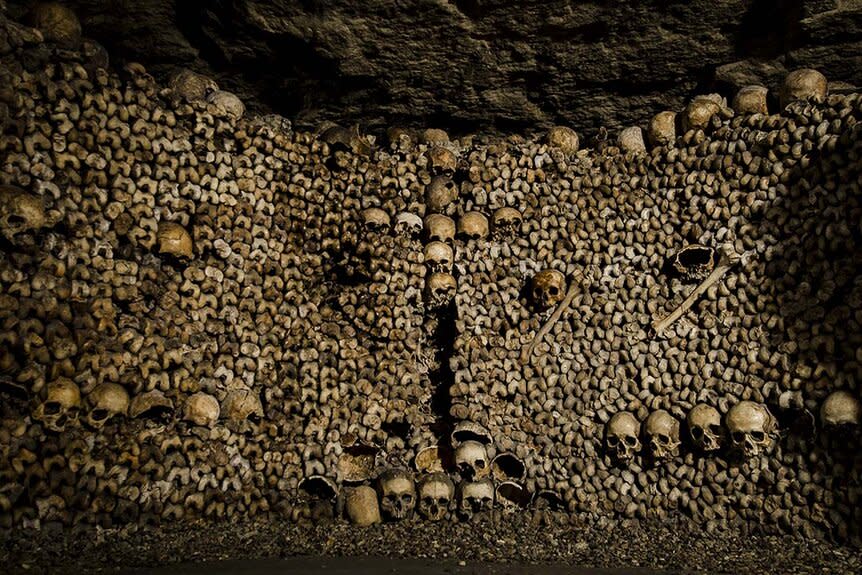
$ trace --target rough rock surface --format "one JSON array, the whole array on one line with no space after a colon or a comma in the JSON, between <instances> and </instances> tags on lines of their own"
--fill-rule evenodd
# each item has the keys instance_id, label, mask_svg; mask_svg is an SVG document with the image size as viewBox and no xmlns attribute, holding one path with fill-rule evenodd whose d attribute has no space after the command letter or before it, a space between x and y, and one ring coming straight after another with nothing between
<instances>
[{"instance_id":1,"label":"rough rock surface","mask_svg":"<svg viewBox=\"0 0 862 575\"><path fill-rule=\"evenodd\" d=\"M82 16L85 33L103 42L116 57L140 61L163 76L183 65L216 75L222 85L236 92L256 110L272 110L310 125L324 119L359 121L370 127L396 122L417 125L437 124L458 133L475 129L524 130L563 122L589 134L601 125L611 129L642 122L660 109L676 109L695 92L757 81L774 88L788 69L805 66L821 69L831 81L859 84L862 67L862 3L858 0L765 0L624 2L460 0L377 0L358 3L345 0L143 0L129 3L116 0L78 0L71 2Z\"/></svg>"}]
</instances>

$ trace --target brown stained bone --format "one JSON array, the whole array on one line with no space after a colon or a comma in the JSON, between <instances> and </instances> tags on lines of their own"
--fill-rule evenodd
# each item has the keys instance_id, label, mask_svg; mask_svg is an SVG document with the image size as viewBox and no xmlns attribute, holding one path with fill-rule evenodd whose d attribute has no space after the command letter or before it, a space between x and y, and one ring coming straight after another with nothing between
<instances>
[{"instance_id":1,"label":"brown stained bone","mask_svg":"<svg viewBox=\"0 0 862 575\"><path fill-rule=\"evenodd\" d=\"M733 252L722 254L718 264L713 270L701 283L697 285L683 302L667 316L659 320L655 320L652 324L653 330L657 335L661 335L665 330L690 309L694 302L714 284L718 282L726 273L740 261L740 255Z\"/></svg>"},{"instance_id":2,"label":"brown stained bone","mask_svg":"<svg viewBox=\"0 0 862 575\"><path fill-rule=\"evenodd\" d=\"M544 325L542 325L536 335L527 347L522 351L521 358L521 364L526 365L532 356L535 347L550 331L570 305L578 291L579 281L583 276L583 272L578 271L573 274L565 297Z\"/></svg>"}]
</instances>

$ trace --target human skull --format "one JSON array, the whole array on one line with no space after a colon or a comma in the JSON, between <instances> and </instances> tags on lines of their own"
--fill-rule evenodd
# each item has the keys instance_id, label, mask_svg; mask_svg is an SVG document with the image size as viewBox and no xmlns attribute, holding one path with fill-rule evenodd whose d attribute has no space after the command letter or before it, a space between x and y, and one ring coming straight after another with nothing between
<instances>
[{"instance_id":1,"label":"human skull","mask_svg":"<svg viewBox=\"0 0 862 575\"><path fill-rule=\"evenodd\" d=\"M430 148L428 152L428 166L432 174L439 175L453 176L457 170L457 158L451 150L445 147L437 145Z\"/></svg>"},{"instance_id":2,"label":"human skull","mask_svg":"<svg viewBox=\"0 0 862 575\"><path fill-rule=\"evenodd\" d=\"M514 208L510 207L501 207L495 211L492 217L493 238L498 241L514 237L518 232L521 226L523 219L521 212Z\"/></svg>"},{"instance_id":3,"label":"human skull","mask_svg":"<svg viewBox=\"0 0 862 575\"><path fill-rule=\"evenodd\" d=\"M489 232L489 225L488 220L485 215L477 211L468 211L462 215L458 222L456 232L460 237L471 240L479 240L487 237Z\"/></svg>"},{"instance_id":4,"label":"human skull","mask_svg":"<svg viewBox=\"0 0 862 575\"><path fill-rule=\"evenodd\" d=\"M651 120L647 132L650 143L654 146L660 146L670 144L674 142L676 138L676 112L670 111L663 111L656 114Z\"/></svg>"},{"instance_id":5,"label":"human skull","mask_svg":"<svg viewBox=\"0 0 862 575\"><path fill-rule=\"evenodd\" d=\"M199 426L206 427L212 427L218 420L220 416L220 407L216 398L209 394L202 392L198 392L189 397L186 401L184 408L184 419L190 421Z\"/></svg>"},{"instance_id":6,"label":"human skull","mask_svg":"<svg viewBox=\"0 0 862 575\"><path fill-rule=\"evenodd\" d=\"M620 132L618 139L618 146L624 153L641 154L646 153L646 147L644 141L642 128L635 126L631 127L627 127Z\"/></svg>"},{"instance_id":7,"label":"human skull","mask_svg":"<svg viewBox=\"0 0 862 575\"><path fill-rule=\"evenodd\" d=\"M411 517L416 501L416 492L413 478L409 471L398 469L394 469L384 472L378 479L378 489L380 496L380 503L383 515L388 521L399 521Z\"/></svg>"},{"instance_id":8,"label":"human skull","mask_svg":"<svg viewBox=\"0 0 862 575\"><path fill-rule=\"evenodd\" d=\"M626 461L631 460L640 449L641 445L639 438L640 432L640 424L631 412L618 412L612 416L608 423L606 431L606 444L611 454L619 461Z\"/></svg>"},{"instance_id":9,"label":"human skull","mask_svg":"<svg viewBox=\"0 0 862 575\"><path fill-rule=\"evenodd\" d=\"M828 83L826 77L817 70L804 68L792 71L786 76L780 92L780 97L782 109L795 100L806 100L810 99L816 101L821 102L826 99L828 92Z\"/></svg>"},{"instance_id":10,"label":"human skull","mask_svg":"<svg viewBox=\"0 0 862 575\"><path fill-rule=\"evenodd\" d=\"M210 94L219 90L217 83L206 76L199 74L187 69L182 69L175 73L170 80L169 85L174 94L183 99L190 102L199 101L204 101L208 98Z\"/></svg>"},{"instance_id":11,"label":"human skull","mask_svg":"<svg viewBox=\"0 0 862 575\"><path fill-rule=\"evenodd\" d=\"M505 452L497 455L492 462L491 467L491 476L498 482L506 480L517 481L521 481L525 477L526 471L526 467L523 461L515 453L509 452Z\"/></svg>"},{"instance_id":12,"label":"human skull","mask_svg":"<svg viewBox=\"0 0 862 575\"><path fill-rule=\"evenodd\" d=\"M443 214L430 214L424 219L425 228L428 241L450 242L454 239L456 231L456 226L453 219Z\"/></svg>"},{"instance_id":13,"label":"human skull","mask_svg":"<svg viewBox=\"0 0 862 575\"><path fill-rule=\"evenodd\" d=\"M478 441L470 440L466 440L456 447L454 454L454 459L456 467L462 478L472 480L484 477L490 473L490 464L487 450L484 444Z\"/></svg>"},{"instance_id":14,"label":"human skull","mask_svg":"<svg viewBox=\"0 0 862 575\"><path fill-rule=\"evenodd\" d=\"M238 120L243 117L245 110L244 104L240 98L234 94L230 92L222 90L215 90L208 95L206 100L217 107L225 115L234 120Z\"/></svg>"},{"instance_id":15,"label":"human skull","mask_svg":"<svg viewBox=\"0 0 862 575\"><path fill-rule=\"evenodd\" d=\"M352 523L361 526L368 526L380 522L381 519L380 508L376 491L371 486L359 486L347 490L345 496L345 510L348 517Z\"/></svg>"},{"instance_id":16,"label":"human skull","mask_svg":"<svg viewBox=\"0 0 862 575\"><path fill-rule=\"evenodd\" d=\"M462 481L459 486L458 491L458 515L464 520L469 520L478 514L493 511L495 491L493 482L489 477L478 481Z\"/></svg>"},{"instance_id":17,"label":"human skull","mask_svg":"<svg viewBox=\"0 0 862 575\"><path fill-rule=\"evenodd\" d=\"M44 401L36 406L33 415L34 419L42 422L46 429L57 432L63 432L66 426L76 422L81 408L81 396L79 387L72 381L66 378L59 378L47 385L47 395Z\"/></svg>"},{"instance_id":18,"label":"human skull","mask_svg":"<svg viewBox=\"0 0 862 575\"><path fill-rule=\"evenodd\" d=\"M420 135L420 141L425 144L432 146L435 145L448 144L450 141L449 135L444 130L436 128L426 128Z\"/></svg>"},{"instance_id":19,"label":"human skull","mask_svg":"<svg viewBox=\"0 0 862 575\"><path fill-rule=\"evenodd\" d=\"M340 481L353 483L366 481L372 478L374 470L380 450L376 446L359 441L351 445L344 447L337 464L337 474Z\"/></svg>"},{"instance_id":20,"label":"human skull","mask_svg":"<svg viewBox=\"0 0 862 575\"><path fill-rule=\"evenodd\" d=\"M426 265L431 272L451 272L454 261L454 253L452 247L445 243L438 241L432 241L425 246L424 251L424 260Z\"/></svg>"},{"instance_id":21,"label":"human skull","mask_svg":"<svg viewBox=\"0 0 862 575\"><path fill-rule=\"evenodd\" d=\"M233 390L228 393L222 403L221 412L227 420L234 422L241 422L249 419L258 420L264 416L261 402L257 394L253 393L251 389L242 387Z\"/></svg>"},{"instance_id":22,"label":"human skull","mask_svg":"<svg viewBox=\"0 0 862 575\"><path fill-rule=\"evenodd\" d=\"M431 521L438 521L444 518L448 512L454 499L455 486L447 474L438 472L424 476L418 483L418 501L417 508L420 516Z\"/></svg>"},{"instance_id":23,"label":"human skull","mask_svg":"<svg viewBox=\"0 0 862 575\"><path fill-rule=\"evenodd\" d=\"M446 306L451 302L457 289L457 283L455 279L451 274L443 272L434 272L427 278L425 294L426 296L426 301L430 307L435 308Z\"/></svg>"},{"instance_id":24,"label":"human skull","mask_svg":"<svg viewBox=\"0 0 862 575\"><path fill-rule=\"evenodd\" d=\"M7 240L12 241L21 234L42 228L46 225L46 220L44 207L40 197L29 193L16 186L8 185L0 185L0 231Z\"/></svg>"},{"instance_id":25,"label":"human skull","mask_svg":"<svg viewBox=\"0 0 862 575\"><path fill-rule=\"evenodd\" d=\"M574 130L568 127L562 126L556 126L549 129L547 136L547 142L550 147L558 149L566 155L573 155L579 150L579 140L578 136Z\"/></svg>"},{"instance_id":26,"label":"human skull","mask_svg":"<svg viewBox=\"0 0 862 575\"><path fill-rule=\"evenodd\" d=\"M458 197L458 188L454 181L449 176L439 175L433 177L426 187L425 194L425 205L428 210L435 213L444 212Z\"/></svg>"},{"instance_id":27,"label":"human skull","mask_svg":"<svg viewBox=\"0 0 862 575\"><path fill-rule=\"evenodd\" d=\"M157 235L158 245L158 253L171 256L180 260L190 260L194 257L193 250L193 244L191 236L185 228L179 224L174 222L163 221L159 223Z\"/></svg>"},{"instance_id":28,"label":"human skull","mask_svg":"<svg viewBox=\"0 0 862 575\"><path fill-rule=\"evenodd\" d=\"M756 113L768 115L767 98L768 91L766 87L758 85L750 85L742 88L735 95L732 105L735 112L739 114L752 114Z\"/></svg>"},{"instance_id":29,"label":"human skull","mask_svg":"<svg viewBox=\"0 0 862 575\"><path fill-rule=\"evenodd\" d=\"M675 256L673 262L674 268L686 281L700 281L706 278L712 272L714 265L714 250L709 247L697 244L693 244L685 247L678 251Z\"/></svg>"},{"instance_id":30,"label":"human skull","mask_svg":"<svg viewBox=\"0 0 862 575\"><path fill-rule=\"evenodd\" d=\"M708 128L713 117L717 115L721 112L721 106L714 99L704 96L697 96L688 104L683 113L681 123L684 132L697 129L704 129Z\"/></svg>"},{"instance_id":31,"label":"human skull","mask_svg":"<svg viewBox=\"0 0 862 575\"><path fill-rule=\"evenodd\" d=\"M678 455L680 443L679 430L679 421L665 410L656 410L649 415L645 422L645 430L651 455L657 460L663 460L670 459Z\"/></svg>"},{"instance_id":32,"label":"human skull","mask_svg":"<svg viewBox=\"0 0 862 575\"><path fill-rule=\"evenodd\" d=\"M696 446L706 452L716 451L720 449L724 434L724 429L721 423L721 417L718 411L712 406L705 404L698 404L691 409L687 416L687 423L690 435Z\"/></svg>"},{"instance_id":33,"label":"human skull","mask_svg":"<svg viewBox=\"0 0 862 575\"><path fill-rule=\"evenodd\" d=\"M115 383L105 382L96 386L87 397L89 409L86 420L88 424L94 428L99 429L115 416L126 415L129 405L129 394L121 385Z\"/></svg>"},{"instance_id":34,"label":"human skull","mask_svg":"<svg viewBox=\"0 0 862 575\"><path fill-rule=\"evenodd\" d=\"M396 215L394 230L398 236L410 238L417 238L421 235L423 228L423 223L421 218L416 214L408 212L402 212Z\"/></svg>"},{"instance_id":35,"label":"human skull","mask_svg":"<svg viewBox=\"0 0 862 575\"><path fill-rule=\"evenodd\" d=\"M333 151L350 151L356 154L365 155L369 154L372 150L372 144L366 137L361 134L358 125L354 125L352 129L336 125L331 125L320 133L319 137L322 141L326 142Z\"/></svg>"},{"instance_id":36,"label":"human skull","mask_svg":"<svg viewBox=\"0 0 862 575\"><path fill-rule=\"evenodd\" d=\"M30 24L41 31L46 41L53 42L66 48L75 48L80 44L82 33L81 25L75 13L69 8L58 2L39 2L34 5L30 13Z\"/></svg>"},{"instance_id":37,"label":"human skull","mask_svg":"<svg viewBox=\"0 0 862 575\"><path fill-rule=\"evenodd\" d=\"M420 449L414 458L414 466L421 472L429 473L442 472L444 468L443 457L449 452L438 445L431 445Z\"/></svg>"},{"instance_id":38,"label":"human skull","mask_svg":"<svg viewBox=\"0 0 862 575\"><path fill-rule=\"evenodd\" d=\"M495 491L495 501L506 511L511 512L525 507L529 504L529 499L527 491L520 483L512 481L503 481L497 487Z\"/></svg>"},{"instance_id":39,"label":"human skull","mask_svg":"<svg viewBox=\"0 0 862 575\"><path fill-rule=\"evenodd\" d=\"M862 422L862 404L858 398L851 393L845 390L837 390L830 394L822 403L820 413L822 425L831 428L837 428L841 429L851 427L858 427Z\"/></svg>"},{"instance_id":40,"label":"human skull","mask_svg":"<svg viewBox=\"0 0 862 575\"><path fill-rule=\"evenodd\" d=\"M366 231L374 233L386 233L390 226L390 217L385 211L380 208L374 207L363 210L362 214L363 224Z\"/></svg>"},{"instance_id":41,"label":"human skull","mask_svg":"<svg viewBox=\"0 0 862 575\"><path fill-rule=\"evenodd\" d=\"M731 446L740 451L747 457L757 456L771 449L777 432L777 422L766 406L762 404L749 401L741 401L732 407L728 412L726 418L726 424L729 431Z\"/></svg>"},{"instance_id":42,"label":"human skull","mask_svg":"<svg viewBox=\"0 0 862 575\"><path fill-rule=\"evenodd\" d=\"M531 292L533 301L537 308L544 310L551 308L564 299L566 288L566 283L564 275L559 271L551 269L546 269L536 274L532 280L532 288Z\"/></svg>"},{"instance_id":43,"label":"human skull","mask_svg":"<svg viewBox=\"0 0 862 575\"><path fill-rule=\"evenodd\" d=\"M415 139L410 130L399 127L392 127L387 130L387 138L391 148L399 150L408 150L413 144Z\"/></svg>"},{"instance_id":44,"label":"human skull","mask_svg":"<svg viewBox=\"0 0 862 575\"><path fill-rule=\"evenodd\" d=\"M162 391L156 389L135 396L132 400L129 409L129 415L131 418L148 417L159 419L163 418L172 412L174 407L172 401L164 395Z\"/></svg>"}]
</instances>

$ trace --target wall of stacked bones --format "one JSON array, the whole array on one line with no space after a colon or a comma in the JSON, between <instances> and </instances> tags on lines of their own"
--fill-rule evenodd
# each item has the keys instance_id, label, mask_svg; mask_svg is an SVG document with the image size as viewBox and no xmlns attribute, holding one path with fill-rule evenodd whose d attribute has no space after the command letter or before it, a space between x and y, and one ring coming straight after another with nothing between
<instances>
[{"instance_id":1,"label":"wall of stacked bones","mask_svg":"<svg viewBox=\"0 0 862 575\"><path fill-rule=\"evenodd\" d=\"M779 93L749 86L728 102L716 95L695 98L684 110L663 112L639 126L580 147L575 131L561 126L532 137L449 138L442 130L390 130L387 138L362 137L357 130L324 125L317 133L294 132L284 117L244 117L242 102L203 77L187 72L159 83L137 63L113 70L103 49L81 36L73 15L52 5L33 13L34 28L2 19L0 101L0 523L5 527L87 524L109 526L270 515L294 521L460 520L517 512L600 521L686 514L709 530L757 528L859 541L862 522L859 382L862 377L862 137L862 98L856 93L828 94L826 79L812 69L793 72Z\"/></svg>"}]
</instances>

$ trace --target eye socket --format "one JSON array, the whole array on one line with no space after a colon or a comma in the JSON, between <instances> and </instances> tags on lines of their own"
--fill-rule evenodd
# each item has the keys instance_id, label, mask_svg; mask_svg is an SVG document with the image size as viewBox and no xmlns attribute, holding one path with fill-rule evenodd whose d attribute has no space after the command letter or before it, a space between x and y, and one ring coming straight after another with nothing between
<instances>
[{"instance_id":1,"label":"eye socket","mask_svg":"<svg viewBox=\"0 0 862 575\"><path fill-rule=\"evenodd\" d=\"M619 442L619 438L618 437L613 435L609 435L607 438L607 444L612 447L616 447L617 446Z\"/></svg>"},{"instance_id":2,"label":"eye socket","mask_svg":"<svg viewBox=\"0 0 862 575\"><path fill-rule=\"evenodd\" d=\"M753 439L758 442L762 442L765 438L765 433L760 431L755 431L750 434Z\"/></svg>"},{"instance_id":3,"label":"eye socket","mask_svg":"<svg viewBox=\"0 0 862 575\"><path fill-rule=\"evenodd\" d=\"M635 447L637 444L637 438L633 436L625 436L624 440L627 445L631 447Z\"/></svg>"},{"instance_id":4,"label":"eye socket","mask_svg":"<svg viewBox=\"0 0 862 575\"><path fill-rule=\"evenodd\" d=\"M715 435L721 435L723 431L723 429L720 425L714 424L709 426L709 430Z\"/></svg>"},{"instance_id":5,"label":"eye socket","mask_svg":"<svg viewBox=\"0 0 862 575\"><path fill-rule=\"evenodd\" d=\"M107 419L109 414L108 411L102 408L96 408L91 413L91 417L93 420L100 421Z\"/></svg>"},{"instance_id":6,"label":"eye socket","mask_svg":"<svg viewBox=\"0 0 862 575\"><path fill-rule=\"evenodd\" d=\"M61 410L61 405L57 402L48 402L44 404L44 413L47 415L54 415L58 414Z\"/></svg>"},{"instance_id":7,"label":"eye socket","mask_svg":"<svg viewBox=\"0 0 862 575\"><path fill-rule=\"evenodd\" d=\"M744 441L746 434L742 432L738 431L732 433L732 437L733 439L736 443L740 443Z\"/></svg>"},{"instance_id":8,"label":"eye socket","mask_svg":"<svg viewBox=\"0 0 862 575\"><path fill-rule=\"evenodd\" d=\"M693 426L690 431L692 436L692 437L696 439L700 439L704 434L704 430L701 427L697 426Z\"/></svg>"},{"instance_id":9,"label":"eye socket","mask_svg":"<svg viewBox=\"0 0 862 575\"><path fill-rule=\"evenodd\" d=\"M486 466L486 462L483 460L477 460L474 462L474 466L479 469L484 469Z\"/></svg>"},{"instance_id":10,"label":"eye socket","mask_svg":"<svg viewBox=\"0 0 862 575\"><path fill-rule=\"evenodd\" d=\"M557 295L559 291L557 287L555 286L550 286L548 290L548 292L552 295Z\"/></svg>"}]
</instances>

